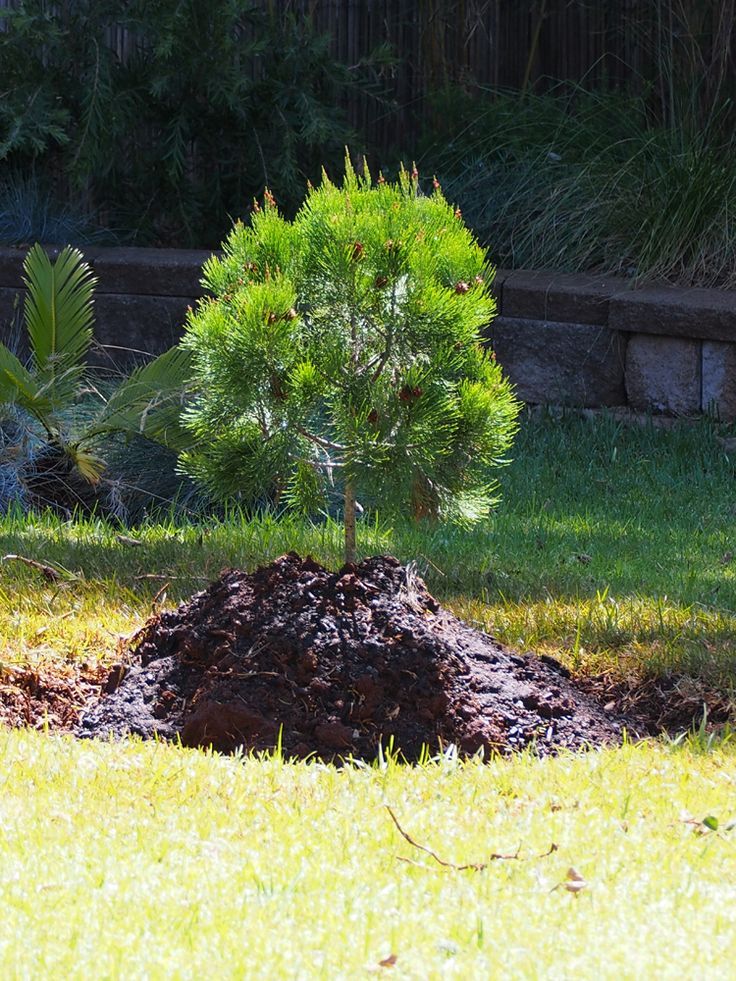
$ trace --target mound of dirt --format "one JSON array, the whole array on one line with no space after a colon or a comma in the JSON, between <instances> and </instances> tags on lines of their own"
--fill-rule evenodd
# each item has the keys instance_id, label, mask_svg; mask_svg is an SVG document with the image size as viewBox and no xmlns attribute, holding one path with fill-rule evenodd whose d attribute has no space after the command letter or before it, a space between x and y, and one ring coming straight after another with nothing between
<instances>
[{"instance_id":1,"label":"mound of dirt","mask_svg":"<svg viewBox=\"0 0 736 981\"><path fill-rule=\"evenodd\" d=\"M550 658L514 654L486 634L467 626L438 604L418 577L392 557L376 557L331 573L310 559L288 554L251 574L230 570L175 611L163 613L150 620L133 642L129 664L114 667L106 686L108 693L84 715L76 732L82 737L121 737L127 734L180 740L185 745L226 751L271 749L279 740L287 757L354 757L369 760L391 741L408 760L416 760L425 745L432 751L453 743L464 756L481 750L507 752L534 744L540 753L619 741L623 724L573 684L564 668Z\"/></svg>"},{"instance_id":2,"label":"mound of dirt","mask_svg":"<svg viewBox=\"0 0 736 981\"><path fill-rule=\"evenodd\" d=\"M0 676L0 725L16 728L25 727L65 732L74 731L85 708L97 699L104 673L104 669L69 670L65 673L53 672L47 669L34 670L29 668L17 669L6 667Z\"/></svg>"}]
</instances>

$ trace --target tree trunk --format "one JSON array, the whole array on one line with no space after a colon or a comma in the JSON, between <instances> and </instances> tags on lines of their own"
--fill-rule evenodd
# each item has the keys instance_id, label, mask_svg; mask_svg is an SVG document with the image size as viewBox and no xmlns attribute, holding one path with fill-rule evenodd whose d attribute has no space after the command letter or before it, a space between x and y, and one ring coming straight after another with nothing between
<instances>
[{"instance_id":1,"label":"tree trunk","mask_svg":"<svg viewBox=\"0 0 736 981\"><path fill-rule=\"evenodd\" d=\"M352 482L348 480L345 485L344 496L344 515L345 537L345 563L354 563L356 558L356 519L355 490Z\"/></svg>"}]
</instances>

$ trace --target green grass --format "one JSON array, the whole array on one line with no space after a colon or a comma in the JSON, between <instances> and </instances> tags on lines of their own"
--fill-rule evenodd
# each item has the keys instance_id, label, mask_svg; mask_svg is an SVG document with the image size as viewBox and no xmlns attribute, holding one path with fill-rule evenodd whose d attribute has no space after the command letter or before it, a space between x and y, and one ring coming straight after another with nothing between
<instances>
[{"instance_id":1,"label":"green grass","mask_svg":"<svg viewBox=\"0 0 736 981\"><path fill-rule=\"evenodd\" d=\"M482 765L444 762L413 768L394 765L365 769L222 758L160 745L83 744L37 733L3 732L0 807L1 902L0 957L6 977L125 978L217 977L368 978L386 957L397 956L393 976L405 978L570 977L712 977L730 975L736 955L736 853L734 755L729 746L699 753L697 743L678 749L652 744L543 761L529 756ZM455 865L488 862L490 853L519 854L519 860L492 860L483 871L447 869L403 839L387 814L387 803L410 836ZM571 866L587 883L577 896L564 889ZM716 818L715 832L701 822Z\"/></svg>"},{"instance_id":2,"label":"green grass","mask_svg":"<svg viewBox=\"0 0 736 981\"><path fill-rule=\"evenodd\" d=\"M451 755L420 767L292 764L275 757L241 760L166 745L81 743L50 733L0 730L0 905L0 962L7 977L130 978L246 977L353 978L388 972L402 978L726 976L736 959L736 771L732 730L716 736L703 726L683 739L542 760L530 755L460 765ZM734 467L718 438L728 431L709 422L667 431L571 416L526 418L511 466L503 473L504 504L485 526L470 532L363 524L359 539L362 552L389 551L416 561L438 596L515 645L553 652L582 672L604 669L624 674L686 670L731 689L736 632ZM0 646L5 664L112 660L118 639L141 623L155 603L175 603L229 565L254 566L292 548L340 564L340 528L276 520L150 523L124 534L103 522L7 515L0 526L0 549L57 566L63 579L52 584L21 562L0 565ZM489 862L481 871L443 866L404 839L390 819L387 803L411 838L453 865ZM565 889L570 867L586 882L577 895ZM491 853L515 854L520 858L488 861ZM379 966L395 954L393 970Z\"/></svg>"},{"instance_id":3,"label":"green grass","mask_svg":"<svg viewBox=\"0 0 736 981\"><path fill-rule=\"evenodd\" d=\"M733 463L719 439L727 430L708 422L668 430L624 425L613 418L584 419L571 414L565 418L527 417L514 449L515 461L502 474L503 502L491 521L473 529L390 527L366 523L360 529L359 546L363 553L390 552L416 563L433 591L455 610L513 646L556 654L577 671L650 674L685 671L731 691L736 643L736 488ZM113 658L118 638L132 631L150 612L157 593L158 603L175 604L229 566L253 567L288 550L310 552L333 567L340 563L341 533L338 525L264 519L250 522L235 514L229 521L150 523L126 533L143 544L134 546L119 539L117 529L101 521L62 522L58 518L7 516L0 522L0 550L55 564L71 573L66 583L47 583L20 562L0 565L0 642L4 659L15 663Z\"/></svg>"}]
</instances>

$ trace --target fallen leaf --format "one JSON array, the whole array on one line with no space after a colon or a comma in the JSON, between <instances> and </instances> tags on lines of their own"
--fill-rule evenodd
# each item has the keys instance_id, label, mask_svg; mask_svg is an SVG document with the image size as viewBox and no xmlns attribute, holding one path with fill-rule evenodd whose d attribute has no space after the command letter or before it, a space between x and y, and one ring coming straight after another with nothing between
<instances>
[{"instance_id":1,"label":"fallen leaf","mask_svg":"<svg viewBox=\"0 0 736 981\"><path fill-rule=\"evenodd\" d=\"M688 815L687 812L682 812L680 819L682 822L692 826L694 834L703 835L719 830L719 822L718 818L712 815L707 816L701 820Z\"/></svg>"},{"instance_id":2,"label":"fallen leaf","mask_svg":"<svg viewBox=\"0 0 736 981\"><path fill-rule=\"evenodd\" d=\"M588 884L584 878L574 867L569 867L564 885L566 890L574 894L578 893L588 886Z\"/></svg>"},{"instance_id":3,"label":"fallen leaf","mask_svg":"<svg viewBox=\"0 0 736 981\"><path fill-rule=\"evenodd\" d=\"M553 892L562 886L567 891L576 895L589 885L584 878L574 867L570 867L567 872L565 880L556 884L550 891Z\"/></svg>"},{"instance_id":4,"label":"fallen leaf","mask_svg":"<svg viewBox=\"0 0 736 981\"><path fill-rule=\"evenodd\" d=\"M122 534L116 534L116 540L122 544L133 546L140 546L144 544L141 540Z\"/></svg>"}]
</instances>

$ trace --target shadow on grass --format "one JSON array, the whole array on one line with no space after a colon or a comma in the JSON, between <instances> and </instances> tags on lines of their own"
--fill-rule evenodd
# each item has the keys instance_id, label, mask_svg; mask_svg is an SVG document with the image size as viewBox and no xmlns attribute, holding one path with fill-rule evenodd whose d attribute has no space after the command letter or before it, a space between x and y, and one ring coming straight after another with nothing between
<instances>
[{"instance_id":1,"label":"shadow on grass","mask_svg":"<svg viewBox=\"0 0 736 981\"><path fill-rule=\"evenodd\" d=\"M736 646L736 480L722 429L709 422L668 430L628 427L606 416L593 421L572 414L561 418L538 416L525 418L515 449L515 461L502 472L503 501L492 519L469 531L437 526L362 524L359 541L362 554L390 552L405 562L414 561L432 591L461 615L476 622L512 646L548 651L585 670L620 668L650 671L681 670L726 681L734 676L732 651ZM65 523L56 517L9 515L0 520L0 554L18 554L59 568L62 584L45 582L38 572L16 561L0 565L0 614L27 607L48 608L50 617L72 611L74 596L89 607L123 604L136 616L146 615L162 589L168 605L182 601L228 567L253 568L289 550L311 555L330 567L341 565L342 529L332 520L315 523L266 516L253 522L236 512L226 521L187 522L161 521L123 530L92 518Z\"/></svg>"}]
</instances>

